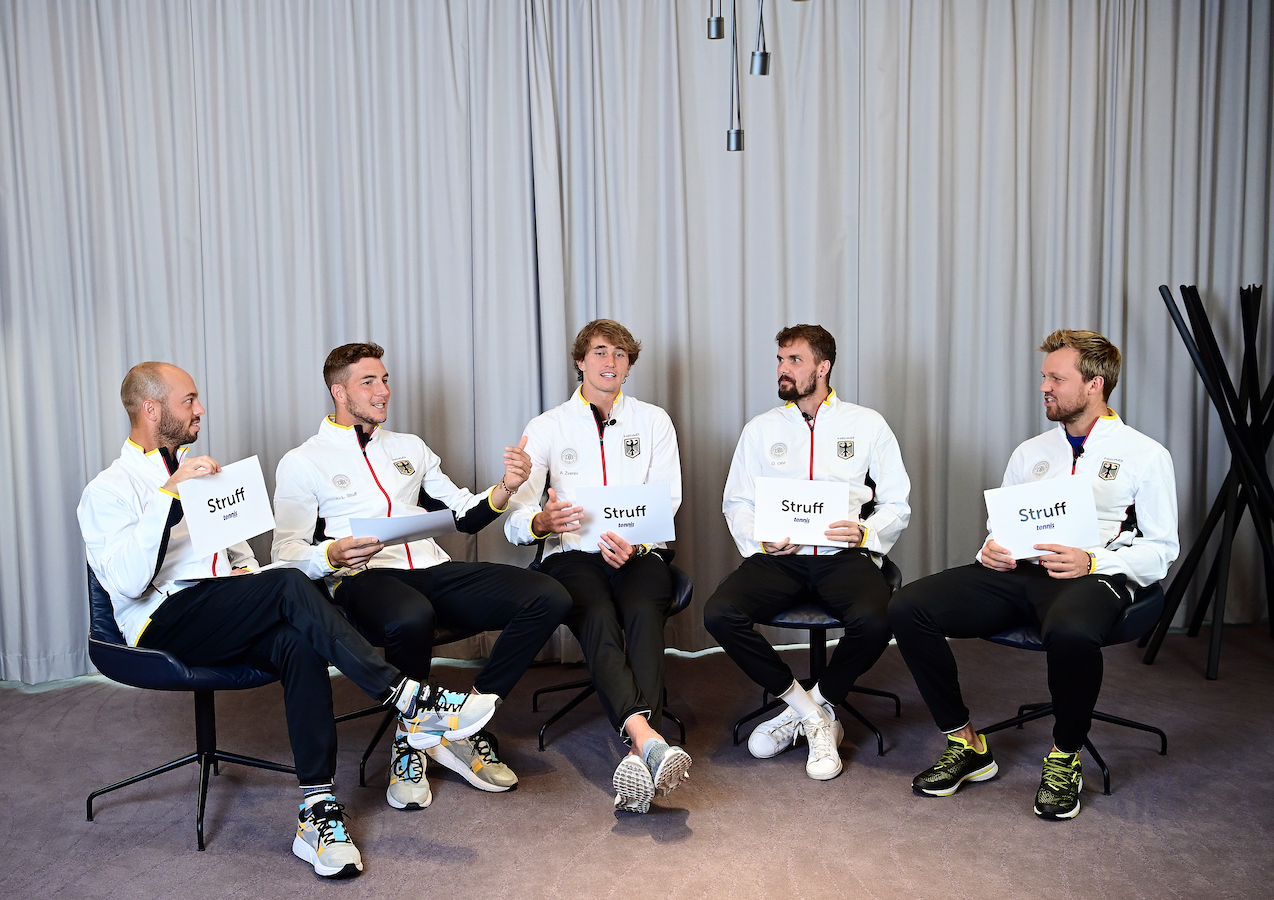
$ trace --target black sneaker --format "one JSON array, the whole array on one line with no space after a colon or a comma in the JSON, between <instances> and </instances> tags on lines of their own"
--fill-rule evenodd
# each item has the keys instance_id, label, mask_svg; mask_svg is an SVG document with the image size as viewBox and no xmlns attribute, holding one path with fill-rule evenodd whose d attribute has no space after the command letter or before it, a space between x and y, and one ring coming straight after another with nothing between
<instances>
[{"instance_id":1,"label":"black sneaker","mask_svg":"<svg viewBox=\"0 0 1274 900\"><path fill-rule=\"evenodd\" d=\"M1039 818L1051 820L1070 819L1078 815L1081 807L1079 795L1083 785L1079 753L1069 754L1054 750L1044 760L1042 779L1035 798L1034 811Z\"/></svg>"},{"instance_id":2,"label":"black sneaker","mask_svg":"<svg viewBox=\"0 0 1274 900\"><path fill-rule=\"evenodd\" d=\"M998 772L998 766L993 757L984 735L979 735L984 744L984 752L978 754L969 743L954 735L948 735L948 748L934 765L914 778L912 784L913 791L920 795L942 797L952 795L964 781L980 782L994 777Z\"/></svg>"}]
</instances>

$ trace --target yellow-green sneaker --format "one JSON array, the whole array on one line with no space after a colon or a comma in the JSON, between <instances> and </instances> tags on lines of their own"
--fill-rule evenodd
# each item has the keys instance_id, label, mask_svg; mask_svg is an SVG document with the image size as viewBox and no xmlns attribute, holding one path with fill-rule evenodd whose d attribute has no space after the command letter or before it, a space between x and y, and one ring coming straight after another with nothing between
<instances>
[{"instance_id":1,"label":"yellow-green sneaker","mask_svg":"<svg viewBox=\"0 0 1274 900\"><path fill-rule=\"evenodd\" d=\"M984 734L977 736L984 742L984 752L978 754L968 742L954 735L947 734L948 745L944 753L934 765L914 778L912 784L913 791L920 795L942 797L951 795L966 781L980 782L994 777L998 772L998 765L994 760Z\"/></svg>"},{"instance_id":2,"label":"yellow-green sneaker","mask_svg":"<svg viewBox=\"0 0 1274 900\"><path fill-rule=\"evenodd\" d=\"M1057 820L1073 818L1079 814L1081 807L1079 795L1082 788L1082 773L1079 753L1070 754L1054 750L1045 757L1040 785L1036 795L1034 807L1035 814L1042 819Z\"/></svg>"}]
</instances>

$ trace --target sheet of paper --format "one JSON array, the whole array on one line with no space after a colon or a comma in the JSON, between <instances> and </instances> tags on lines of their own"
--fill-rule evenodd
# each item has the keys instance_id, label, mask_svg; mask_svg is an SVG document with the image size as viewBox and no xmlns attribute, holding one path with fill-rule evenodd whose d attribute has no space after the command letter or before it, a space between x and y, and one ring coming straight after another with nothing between
<instances>
[{"instance_id":1,"label":"sheet of paper","mask_svg":"<svg viewBox=\"0 0 1274 900\"><path fill-rule=\"evenodd\" d=\"M188 480L179 485L179 493L194 552L199 556L209 556L232 545L273 529L275 524L258 457L253 456L222 467L218 473Z\"/></svg>"},{"instance_id":2,"label":"sheet of paper","mask_svg":"<svg viewBox=\"0 0 1274 900\"><path fill-rule=\"evenodd\" d=\"M1091 548L1101 543L1091 479L1088 475L1064 475L1059 477L984 491L991 534L996 542L1011 552L1015 559L1037 558L1043 554L1033 545L1047 543L1079 548Z\"/></svg>"},{"instance_id":3,"label":"sheet of paper","mask_svg":"<svg viewBox=\"0 0 1274 900\"><path fill-rule=\"evenodd\" d=\"M375 537L388 546L456 532L454 515L450 509L391 518L351 518L349 521L352 537Z\"/></svg>"},{"instance_id":4,"label":"sheet of paper","mask_svg":"<svg viewBox=\"0 0 1274 900\"><path fill-rule=\"evenodd\" d=\"M631 544L649 544L672 541L675 537L670 488L668 484L644 484L586 487L576 488L568 499L574 504L583 508L579 533L583 549L591 551L596 549L604 532L613 532Z\"/></svg>"},{"instance_id":5,"label":"sheet of paper","mask_svg":"<svg viewBox=\"0 0 1274 900\"><path fill-rule=\"evenodd\" d=\"M846 547L847 543L830 541L824 533L834 521L857 519L859 509L850 509L850 485L845 482L765 478L756 478L755 491L754 537L757 541L774 543L786 539L795 544Z\"/></svg>"}]
</instances>

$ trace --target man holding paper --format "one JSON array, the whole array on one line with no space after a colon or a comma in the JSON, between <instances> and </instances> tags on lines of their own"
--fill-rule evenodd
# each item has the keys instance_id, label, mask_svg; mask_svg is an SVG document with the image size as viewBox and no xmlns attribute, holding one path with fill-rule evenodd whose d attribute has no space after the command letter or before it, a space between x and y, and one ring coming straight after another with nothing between
<instances>
[{"instance_id":1,"label":"man holding paper","mask_svg":"<svg viewBox=\"0 0 1274 900\"><path fill-rule=\"evenodd\" d=\"M559 624L571 603L564 589L551 578L513 566L452 561L431 537L388 545L374 536L353 536L351 519L414 516L429 510L451 510L457 530L474 534L498 518L531 469L522 446L504 448L505 473L497 485L478 495L455 485L441 470L439 457L417 436L384 430L390 396L389 377L382 360L383 348L373 343L352 343L331 350L323 374L336 410L322 421L318 434L283 456L276 473L273 559L327 581L337 601L360 627L373 631L389 662L420 681L429 678L435 620L472 633L502 630L474 684L474 692L505 698ZM433 801L425 775L426 755L462 776L471 786L491 793L516 788L518 778L496 755L488 735L481 732L468 739L442 739L422 749L398 733L392 746L387 801L396 809L423 809Z\"/></svg>"},{"instance_id":2,"label":"man holding paper","mask_svg":"<svg viewBox=\"0 0 1274 900\"><path fill-rule=\"evenodd\" d=\"M905 586L890 602L890 619L900 649L939 728L947 735L947 748L936 764L913 779L913 791L922 796L950 796L965 782L991 779L999 770L983 735L976 733L960 691L956 662L946 639L988 637L1025 624L1039 627L1045 645L1049 687L1054 707L1054 744L1046 757L1033 811L1043 819L1069 819L1079 814L1082 783L1079 752L1084 744L1102 682L1104 638L1131 600L1133 589L1163 579L1178 551L1175 481L1171 457L1159 443L1127 426L1107 405L1122 368L1119 349L1093 331L1059 330L1045 338L1041 385L1046 415L1056 427L1017 446L1002 478L1004 487L1022 486L997 532L994 520L975 564L938 573ZM1076 503L1061 492L1039 501L1026 487L1074 476L1090 486L1095 503L1097 540L1081 547L1044 540L1024 552L1016 538L1004 541L1018 547L1018 556L997 541L1017 519L1039 529L1072 514Z\"/></svg>"},{"instance_id":3,"label":"man holding paper","mask_svg":"<svg viewBox=\"0 0 1274 900\"><path fill-rule=\"evenodd\" d=\"M287 569L251 574L257 564L247 543L202 553L192 545L181 489L222 470L211 456L187 457L188 445L196 440L204 410L191 376L173 365L147 361L132 368L122 383L121 398L130 418L131 431L118 459L85 488L77 512L91 568L110 595L115 619L125 639L134 646L167 651L189 666L220 666L245 662L280 675L290 739L303 797L292 851L325 877L348 877L362 872L361 856L344 825L343 808L333 794L337 744L328 661L370 695L398 708L400 729L418 746L474 733L491 717L498 697L456 694L408 678L387 662L333 609L327 598L299 573Z\"/></svg>"},{"instance_id":4,"label":"man holding paper","mask_svg":"<svg viewBox=\"0 0 1274 900\"><path fill-rule=\"evenodd\" d=\"M724 490L723 511L744 563L722 582L705 607L705 627L752 680L789 704L782 714L757 726L748 739L749 750L756 758L770 758L788 750L802 734L808 742L806 773L815 780L831 780L843 770L837 747L843 733L834 711L858 678L878 660L890 640L886 611L891 591L880 570L880 558L889 551L909 522L909 481L895 436L878 412L841 400L828 385L837 350L833 336L818 325L795 325L778 332L778 395L786 404L751 419L739 439ZM845 623L845 632L818 683L806 691L755 625L809 599ZM796 526L810 532L800 540L792 539Z\"/></svg>"},{"instance_id":5,"label":"man holding paper","mask_svg":"<svg viewBox=\"0 0 1274 900\"><path fill-rule=\"evenodd\" d=\"M672 556L659 534L671 536L672 520L682 496L679 454L673 425L665 410L625 395L621 387L640 351L640 343L619 323L602 318L587 324L576 337L571 354L581 387L563 404L531 420L524 433L532 464L530 476L515 497L504 529L513 544L541 543L541 570L563 583L574 601L566 621L582 647L597 693L612 725L631 746L613 775L617 809L645 813L656 793L668 794L685 778L692 759L681 747L670 747L658 733L664 690L664 625L674 596L667 562ZM633 534L631 542L617 532L630 524L653 528L647 535ZM664 510L662 523L640 521L653 515L657 502ZM598 534L582 541L581 525ZM599 498L593 506L580 505L583 496ZM540 506L547 486L547 504ZM639 536L655 539L637 543Z\"/></svg>"}]
</instances>

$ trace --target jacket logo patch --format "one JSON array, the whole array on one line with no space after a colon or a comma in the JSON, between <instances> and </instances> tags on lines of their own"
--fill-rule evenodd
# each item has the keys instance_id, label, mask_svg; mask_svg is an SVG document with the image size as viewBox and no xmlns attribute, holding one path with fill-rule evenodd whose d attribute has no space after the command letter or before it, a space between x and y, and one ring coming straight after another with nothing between
<instances>
[{"instance_id":1,"label":"jacket logo patch","mask_svg":"<svg viewBox=\"0 0 1274 900\"><path fill-rule=\"evenodd\" d=\"M1101 479L1108 481L1114 480L1120 468L1120 464L1106 459L1102 464L1098 474Z\"/></svg>"},{"instance_id":2,"label":"jacket logo patch","mask_svg":"<svg viewBox=\"0 0 1274 900\"><path fill-rule=\"evenodd\" d=\"M781 458L785 456L788 450L787 445L783 443L775 443L770 449L770 455L774 458Z\"/></svg>"},{"instance_id":3,"label":"jacket logo patch","mask_svg":"<svg viewBox=\"0 0 1274 900\"><path fill-rule=\"evenodd\" d=\"M640 455L641 451L641 444L639 436L633 436L624 438L625 455L630 458L634 458Z\"/></svg>"},{"instance_id":4,"label":"jacket logo patch","mask_svg":"<svg viewBox=\"0 0 1274 900\"><path fill-rule=\"evenodd\" d=\"M565 448L561 454L561 460L563 464L568 466L573 465L577 462L578 456L577 451L572 448Z\"/></svg>"},{"instance_id":5,"label":"jacket logo patch","mask_svg":"<svg viewBox=\"0 0 1274 900\"><path fill-rule=\"evenodd\" d=\"M1036 478L1042 478L1048 473L1050 465L1048 461L1040 461L1035 464L1031 471L1032 475Z\"/></svg>"},{"instance_id":6,"label":"jacket logo patch","mask_svg":"<svg viewBox=\"0 0 1274 900\"><path fill-rule=\"evenodd\" d=\"M332 477L332 482L335 487L341 490L344 490L350 486L351 482L350 478L342 474L338 474Z\"/></svg>"},{"instance_id":7,"label":"jacket logo patch","mask_svg":"<svg viewBox=\"0 0 1274 900\"><path fill-rule=\"evenodd\" d=\"M854 441L849 439L842 439L837 442L837 454L840 459L846 460L852 458L854 454Z\"/></svg>"},{"instance_id":8,"label":"jacket logo patch","mask_svg":"<svg viewBox=\"0 0 1274 900\"><path fill-rule=\"evenodd\" d=\"M396 460L394 463L395 467L405 476L409 476L414 474L415 470L409 460Z\"/></svg>"}]
</instances>

